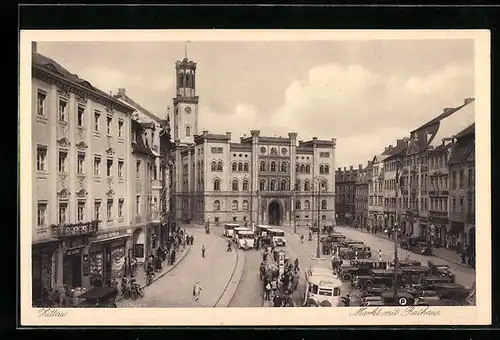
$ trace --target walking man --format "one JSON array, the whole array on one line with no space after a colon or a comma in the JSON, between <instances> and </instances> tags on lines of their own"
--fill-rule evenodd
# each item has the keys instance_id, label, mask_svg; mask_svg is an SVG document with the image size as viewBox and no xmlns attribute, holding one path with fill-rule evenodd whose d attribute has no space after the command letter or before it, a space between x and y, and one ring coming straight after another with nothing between
<instances>
[{"instance_id":1,"label":"walking man","mask_svg":"<svg viewBox=\"0 0 500 340\"><path fill-rule=\"evenodd\" d=\"M197 281L193 288L193 297L195 305L199 305L200 295L202 290L203 290L201 286L199 281Z\"/></svg>"},{"instance_id":2,"label":"walking man","mask_svg":"<svg viewBox=\"0 0 500 340\"><path fill-rule=\"evenodd\" d=\"M202 254L202 258L205 258L205 254L206 250L205 246L203 245L201 250Z\"/></svg>"}]
</instances>

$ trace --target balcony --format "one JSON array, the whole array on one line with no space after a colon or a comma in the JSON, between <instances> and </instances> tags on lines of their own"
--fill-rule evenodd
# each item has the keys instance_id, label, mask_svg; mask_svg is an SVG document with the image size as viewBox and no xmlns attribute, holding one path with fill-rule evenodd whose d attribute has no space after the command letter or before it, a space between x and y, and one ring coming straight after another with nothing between
<instances>
[{"instance_id":1,"label":"balcony","mask_svg":"<svg viewBox=\"0 0 500 340\"><path fill-rule=\"evenodd\" d=\"M430 210L429 213L430 217L441 218L447 218L448 216L448 212L444 211L440 211Z\"/></svg>"},{"instance_id":2,"label":"balcony","mask_svg":"<svg viewBox=\"0 0 500 340\"><path fill-rule=\"evenodd\" d=\"M64 238L82 236L89 236L95 234L98 230L98 226L100 222L101 221L97 220L92 221L83 223L67 224L52 225L51 230L52 236L56 238Z\"/></svg>"}]
</instances>

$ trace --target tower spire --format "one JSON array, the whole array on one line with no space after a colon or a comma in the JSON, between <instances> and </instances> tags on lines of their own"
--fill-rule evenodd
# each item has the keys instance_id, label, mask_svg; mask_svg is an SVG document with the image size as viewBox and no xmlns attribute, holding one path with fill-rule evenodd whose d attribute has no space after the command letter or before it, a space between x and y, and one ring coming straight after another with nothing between
<instances>
[{"instance_id":1,"label":"tower spire","mask_svg":"<svg viewBox=\"0 0 500 340\"><path fill-rule=\"evenodd\" d=\"M184 55L185 59L188 59L187 47L188 43L190 43L189 39L188 41L185 41L184 50L185 54Z\"/></svg>"}]
</instances>

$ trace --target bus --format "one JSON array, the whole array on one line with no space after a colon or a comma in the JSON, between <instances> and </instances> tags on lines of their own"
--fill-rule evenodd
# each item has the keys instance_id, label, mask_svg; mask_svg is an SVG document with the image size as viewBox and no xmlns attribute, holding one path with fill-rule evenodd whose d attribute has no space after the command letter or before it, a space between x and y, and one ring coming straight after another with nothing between
<instances>
[{"instance_id":1,"label":"bus","mask_svg":"<svg viewBox=\"0 0 500 340\"><path fill-rule=\"evenodd\" d=\"M263 236L261 237L269 236L269 230L274 228L268 225L257 225L255 230L255 234L258 236Z\"/></svg>"},{"instance_id":2,"label":"bus","mask_svg":"<svg viewBox=\"0 0 500 340\"><path fill-rule=\"evenodd\" d=\"M239 224L235 223L228 223L224 225L224 230L223 235L227 237L232 237L233 235L233 229L239 227Z\"/></svg>"},{"instance_id":3,"label":"bus","mask_svg":"<svg viewBox=\"0 0 500 340\"><path fill-rule=\"evenodd\" d=\"M233 228L232 239L236 244L237 242L236 237L238 232L241 231L249 231L251 230L246 227L242 227L238 226L238 227Z\"/></svg>"},{"instance_id":4,"label":"bus","mask_svg":"<svg viewBox=\"0 0 500 340\"><path fill-rule=\"evenodd\" d=\"M237 230L239 231L235 232L235 237L237 248L246 250L254 248L254 242L255 234L250 230Z\"/></svg>"},{"instance_id":5,"label":"bus","mask_svg":"<svg viewBox=\"0 0 500 340\"><path fill-rule=\"evenodd\" d=\"M336 307L341 306L341 300L342 282L338 277L334 276L332 272L319 268L308 268L306 271L306 286L303 303L303 306L312 307Z\"/></svg>"},{"instance_id":6,"label":"bus","mask_svg":"<svg viewBox=\"0 0 500 340\"><path fill-rule=\"evenodd\" d=\"M271 228L267 230L269 231L268 232L272 238L273 245L276 247L277 246L284 246L286 245L286 241L284 237L285 236L285 232L283 230L276 228Z\"/></svg>"}]
</instances>

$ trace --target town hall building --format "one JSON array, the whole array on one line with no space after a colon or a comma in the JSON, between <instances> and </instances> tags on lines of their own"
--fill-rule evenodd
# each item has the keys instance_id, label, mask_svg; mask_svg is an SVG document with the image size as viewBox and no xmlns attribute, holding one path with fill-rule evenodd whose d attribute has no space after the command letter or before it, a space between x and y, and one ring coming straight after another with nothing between
<instances>
[{"instance_id":1,"label":"town hall building","mask_svg":"<svg viewBox=\"0 0 500 340\"><path fill-rule=\"evenodd\" d=\"M172 196L175 216L177 220L203 224L207 222L218 225L229 222L280 225L289 225L293 223L312 226L316 221L321 220L321 225L335 224L335 159L336 139L320 140L315 137L308 141L298 141L296 132L289 132L287 137L274 137L262 136L259 130L251 130L249 137L241 137L239 143L232 143L231 132L216 134L205 130L199 133L198 116L199 98L196 94L196 63L185 58L176 63L176 96L173 100L174 110L175 171Z\"/></svg>"}]
</instances>

